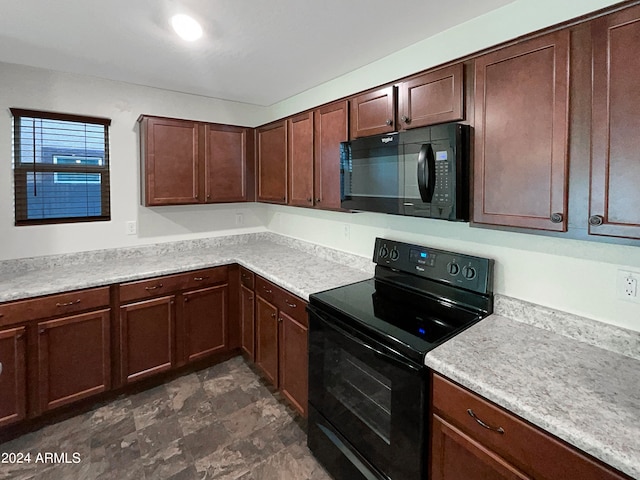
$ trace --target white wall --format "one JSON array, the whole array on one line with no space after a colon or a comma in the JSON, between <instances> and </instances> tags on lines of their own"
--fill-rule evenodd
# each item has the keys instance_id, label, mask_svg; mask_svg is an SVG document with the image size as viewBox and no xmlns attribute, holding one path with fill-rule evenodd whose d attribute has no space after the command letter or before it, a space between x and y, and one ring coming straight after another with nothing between
<instances>
[{"instance_id":1,"label":"white wall","mask_svg":"<svg viewBox=\"0 0 640 480\"><path fill-rule=\"evenodd\" d=\"M640 304L617 299L616 291L617 269L631 270L640 273L640 248L493 230L472 227L468 224L372 213L341 213L270 205L266 207L267 227L274 232L372 258L374 241L377 236L495 259L495 292L630 329L640 331Z\"/></svg>"},{"instance_id":2,"label":"white wall","mask_svg":"<svg viewBox=\"0 0 640 480\"><path fill-rule=\"evenodd\" d=\"M264 120L267 111L260 107L149 88L83 76L0 63L0 194L0 260L13 258L127 246L231 233L237 231L236 212L243 213L242 231L263 230L264 222L249 205L205 205L185 207L145 208L140 206L139 167L139 145L136 120L140 114L147 114L251 126ZM12 150L10 107L107 117L112 119L110 130L111 188L112 221L85 223L15 227L13 209ZM138 235L129 236L124 233L126 221L138 221Z\"/></svg>"}]
</instances>

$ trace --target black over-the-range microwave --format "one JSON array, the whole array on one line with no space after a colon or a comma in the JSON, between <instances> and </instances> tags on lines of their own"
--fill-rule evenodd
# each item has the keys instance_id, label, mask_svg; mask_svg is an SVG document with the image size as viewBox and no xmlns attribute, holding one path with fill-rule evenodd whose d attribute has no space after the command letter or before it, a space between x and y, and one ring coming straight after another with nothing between
<instances>
[{"instance_id":1,"label":"black over-the-range microwave","mask_svg":"<svg viewBox=\"0 0 640 480\"><path fill-rule=\"evenodd\" d=\"M449 123L389 134L372 136L341 143L341 207L345 209L461 221L469 221L469 162L470 126L456 123Z\"/></svg>"}]
</instances>

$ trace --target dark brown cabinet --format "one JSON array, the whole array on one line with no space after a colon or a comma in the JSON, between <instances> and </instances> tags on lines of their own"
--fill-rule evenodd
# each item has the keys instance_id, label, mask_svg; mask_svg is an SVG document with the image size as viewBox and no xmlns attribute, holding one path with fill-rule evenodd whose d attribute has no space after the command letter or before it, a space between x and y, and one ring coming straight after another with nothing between
<instances>
[{"instance_id":1,"label":"dark brown cabinet","mask_svg":"<svg viewBox=\"0 0 640 480\"><path fill-rule=\"evenodd\" d=\"M640 39L640 8L634 7L593 20L592 25L593 77L591 183L589 221L589 234L620 237L640 238L640 143L638 133L640 126L640 60L637 49Z\"/></svg>"},{"instance_id":2,"label":"dark brown cabinet","mask_svg":"<svg viewBox=\"0 0 640 480\"><path fill-rule=\"evenodd\" d=\"M110 309L106 309L37 323L38 335L38 379L40 411L43 412L105 391L110 388L111 364L110 339Z\"/></svg>"},{"instance_id":3,"label":"dark brown cabinet","mask_svg":"<svg viewBox=\"0 0 640 480\"><path fill-rule=\"evenodd\" d=\"M26 346L25 327L21 326L0 331L0 393L0 427L21 421L26 417L26 408L27 404L26 393Z\"/></svg>"},{"instance_id":4,"label":"dark brown cabinet","mask_svg":"<svg viewBox=\"0 0 640 480\"><path fill-rule=\"evenodd\" d=\"M143 197L142 201L145 206L152 206L243 201L248 200L248 155L253 153L251 129L240 127L150 116L139 117L142 168L141 175Z\"/></svg>"},{"instance_id":5,"label":"dark brown cabinet","mask_svg":"<svg viewBox=\"0 0 640 480\"><path fill-rule=\"evenodd\" d=\"M201 199L199 173L201 161L199 149L199 128L198 123L184 120L145 116L140 118L141 152L142 169L141 176L142 182L143 202L145 206L189 204L198 203Z\"/></svg>"},{"instance_id":6,"label":"dark brown cabinet","mask_svg":"<svg viewBox=\"0 0 640 480\"><path fill-rule=\"evenodd\" d=\"M569 68L569 45L570 31L566 29L498 50L475 59L475 95L474 99L475 125L473 221L477 223L559 231L566 231L567 219Z\"/></svg>"},{"instance_id":7,"label":"dark brown cabinet","mask_svg":"<svg viewBox=\"0 0 640 480\"><path fill-rule=\"evenodd\" d=\"M314 191L315 199L314 204L316 208L337 209L341 208L340 197L340 143L349 140L349 103L345 100L321 107L314 111Z\"/></svg>"},{"instance_id":8,"label":"dark brown cabinet","mask_svg":"<svg viewBox=\"0 0 640 480\"><path fill-rule=\"evenodd\" d=\"M314 150L313 146L314 136L314 122L313 111L292 117L287 120L288 132L288 204L296 206L313 206L314 170Z\"/></svg>"},{"instance_id":9,"label":"dark brown cabinet","mask_svg":"<svg viewBox=\"0 0 640 480\"><path fill-rule=\"evenodd\" d=\"M402 130L446 122L458 121L464 119L463 84L463 65L459 63L451 66L426 73L399 83L399 104L398 108L399 126Z\"/></svg>"},{"instance_id":10,"label":"dark brown cabinet","mask_svg":"<svg viewBox=\"0 0 640 480\"><path fill-rule=\"evenodd\" d=\"M183 338L186 361L192 362L222 351L226 350L227 346L228 314L228 285L225 284L187 292L181 294L182 304L182 320L184 327Z\"/></svg>"},{"instance_id":11,"label":"dark brown cabinet","mask_svg":"<svg viewBox=\"0 0 640 480\"><path fill-rule=\"evenodd\" d=\"M398 129L395 122L396 102L396 86L389 86L359 95L353 98L350 103L351 133L351 138L356 138L392 132Z\"/></svg>"},{"instance_id":12,"label":"dark brown cabinet","mask_svg":"<svg viewBox=\"0 0 640 480\"><path fill-rule=\"evenodd\" d=\"M268 380L276 387L278 387L278 313L277 307L273 305L258 295L256 301L256 364L262 371Z\"/></svg>"},{"instance_id":13,"label":"dark brown cabinet","mask_svg":"<svg viewBox=\"0 0 640 480\"><path fill-rule=\"evenodd\" d=\"M240 315L241 337L241 349L251 361L255 361L255 310L254 287L254 273L242 267L240 269Z\"/></svg>"},{"instance_id":14,"label":"dark brown cabinet","mask_svg":"<svg viewBox=\"0 0 640 480\"><path fill-rule=\"evenodd\" d=\"M250 129L235 126L212 124L204 124L205 150L205 172L203 176L206 203L223 202L239 202L247 200L247 175L248 163L247 159L250 136Z\"/></svg>"},{"instance_id":15,"label":"dark brown cabinet","mask_svg":"<svg viewBox=\"0 0 640 480\"><path fill-rule=\"evenodd\" d=\"M568 445L471 392L434 373L432 379L433 397L431 424L431 477L435 480L466 480L511 479L561 480L571 478L586 480L621 480L625 477Z\"/></svg>"},{"instance_id":16,"label":"dark brown cabinet","mask_svg":"<svg viewBox=\"0 0 640 480\"><path fill-rule=\"evenodd\" d=\"M291 403L303 416L307 416L308 348L306 302L294 296L258 276L255 283L256 295L256 309L255 314L256 328L256 349L255 354L256 364L263 372L266 377Z\"/></svg>"},{"instance_id":17,"label":"dark brown cabinet","mask_svg":"<svg viewBox=\"0 0 640 480\"><path fill-rule=\"evenodd\" d=\"M145 300L121 306L120 311L120 344L121 380L123 384L129 383L142 379L170 370L175 364L175 349L174 345L175 329L175 296L171 295L149 300Z\"/></svg>"},{"instance_id":18,"label":"dark brown cabinet","mask_svg":"<svg viewBox=\"0 0 640 480\"><path fill-rule=\"evenodd\" d=\"M283 204L287 204L287 183L288 179L287 160L287 122L284 120L261 127L256 130L257 156L257 197L258 201Z\"/></svg>"},{"instance_id":19,"label":"dark brown cabinet","mask_svg":"<svg viewBox=\"0 0 640 480\"><path fill-rule=\"evenodd\" d=\"M120 379L123 384L134 382L213 355L229 349L230 326L229 321L229 267L224 266L125 283L119 286L120 310Z\"/></svg>"},{"instance_id":20,"label":"dark brown cabinet","mask_svg":"<svg viewBox=\"0 0 640 480\"><path fill-rule=\"evenodd\" d=\"M279 386L282 393L305 417L307 413L308 391L308 322L306 316L295 318L280 310L278 319L280 323L280 334L279 341L281 346L279 350L280 354L279 361Z\"/></svg>"}]
</instances>

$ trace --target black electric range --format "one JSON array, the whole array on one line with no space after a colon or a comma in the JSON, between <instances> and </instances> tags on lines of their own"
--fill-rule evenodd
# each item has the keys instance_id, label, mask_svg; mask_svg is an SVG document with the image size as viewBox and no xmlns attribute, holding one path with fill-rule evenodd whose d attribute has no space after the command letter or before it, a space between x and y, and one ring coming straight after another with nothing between
<instances>
[{"instance_id":1,"label":"black electric range","mask_svg":"<svg viewBox=\"0 0 640 480\"><path fill-rule=\"evenodd\" d=\"M308 444L313 453L336 479L381 479L424 480L427 476L424 454L427 445L429 375L424 363L426 353L491 313L493 305L492 284L493 260L378 238L374 247L375 278L310 295L309 312L309 427Z\"/></svg>"}]
</instances>

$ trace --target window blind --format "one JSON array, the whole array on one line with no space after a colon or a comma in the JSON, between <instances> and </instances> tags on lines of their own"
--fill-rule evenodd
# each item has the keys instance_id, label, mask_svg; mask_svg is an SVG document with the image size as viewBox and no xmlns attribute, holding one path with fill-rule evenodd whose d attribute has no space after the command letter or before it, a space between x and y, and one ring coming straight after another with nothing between
<instances>
[{"instance_id":1,"label":"window blind","mask_svg":"<svg viewBox=\"0 0 640 480\"><path fill-rule=\"evenodd\" d=\"M15 209L15 225L110 220L109 141L108 130L110 119L17 109L12 108L13 120L13 154Z\"/></svg>"}]
</instances>

